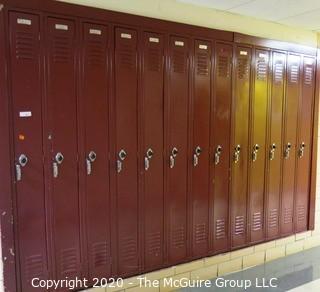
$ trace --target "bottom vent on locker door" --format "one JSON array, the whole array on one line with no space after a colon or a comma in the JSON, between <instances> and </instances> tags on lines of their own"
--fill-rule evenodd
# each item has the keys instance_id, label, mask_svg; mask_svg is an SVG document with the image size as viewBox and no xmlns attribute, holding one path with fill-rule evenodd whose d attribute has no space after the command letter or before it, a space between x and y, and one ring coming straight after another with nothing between
<instances>
[{"instance_id":1,"label":"bottom vent on locker door","mask_svg":"<svg viewBox=\"0 0 320 292\"><path fill-rule=\"evenodd\" d=\"M252 231L258 231L262 229L262 217L260 212L257 212L253 214L252 221L253 225L252 223Z\"/></svg>"},{"instance_id":2,"label":"bottom vent on locker door","mask_svg":"<svg viewBox=\"0 0 320 292\"><path fill-rule=\"evenodd\" d=\"M185 243L185 230L183 226L172 231L172 243L175 249L176 248L180 248L184 247Z\"/></svg>"},{"instance_id":3,"label":"bottom vent on locker door","mask_svg":"<svg viewBox=\"0 0 320 292\"><path fill-rule=\"evenodd\" d=\"M60 261L61 271L62 276L66 276L74 274L77 272L78 266L77 253L76 249L72 248L68 248L70 249L65 249L61 251L60 257Z\"/></svg>"},{"instance_id":4,"label":"bottom vent on locker door","mask_svg":"<svg viewBox=\"0 0 320 292\"><path fill-rule=\"evenodd\" d=\"M284 224L288 224L292 223L292 217L293 219L292 212L292 208L285 208L284 211Z\"/></svg>"},{"instance_id":5,"label":"bottom vent on locker door","mask_svg":"<svg viewBox=\"0 0 320 292\"><path fill-rule=\"evenodd\" d=\"M216 222L216 232L215 237L217 240L224 239L226 235L225 220L226 219L217 219Z\"/></svg>"},{"instance_id":6,"label":"bottom vent on locker door","mask_svg":"<svg viewBox=\"0 0 320 292\"><path fill-rule=\"evenodd\" d=\"M120 250L121 258L126 261L127 260L129 261L135 259L137 256L137 244L135 239L133 238L128 237L126 238L122 238L120 245Z\"/></svg>"},{"instance_id":7,"label":"bottom vent on locker door","mask_svg":"<svg viewBox=\"0 0 320 292\"><path fill-rule=\"evenodd\" d=\"M91 251L93 262L94 267L97 268L105 266L109 264L109 260L110 256L108 253L108 246L107 242L98 242L93 244L92 243Z\"/></svg>"},{"instance_id":8,"label":"bottom vent on locker door","mask_svg":"<svg viewBox=\"0 0 320 292\"><path fill-rule=\"evenodd\" d=\"M156 232L152 233L149 233L147 236L146 249L148 254L155 256L159 256L161 251L161 236L160 232Z\"/></svg>"},{"instance_id":9,"label":"bottom vent on locker door","mask_svg":"<svg viewBox=\"0 0 320 292\"><path fill-rule=\"evenodd\" d=\"M34 256L27 257L25 260L25 278L27 281L27 282L31 283L32 279L35 278L44 279L45 274L44 269L44 261L42 255L32 255Z\"/></svg>"},{"instance_id":10,"label":"bottom vent on locker door","mask_svg":"<svg viewBox=\"0 0 320 292\"><path fill-rule=\"evenodd\" d=\"M235 219L235 225L234 234L237 235L243 235L245 231L245 227L244 216L236 216Z\"/></svg>"},{"instance_id":11,"label":"bottom vent on locker door","mask_svg":"<svg viewBox=\"0 0 320 292\"><path fill-rule=\"evenodd\" d=\"M306 216L305 207L304 205L300 205L298 206L297 207L297 221L300 222L304 222L306 220Z\"/></svg>"},{"instance_id":12,"label":"bottom vent on locker door","mask_svg":"<svg viewBox=\"0 0 320 292\"><path fill-rule=\"evenodd\" d=\"M195 227L195 241L198 245L199 244L206 242L207 238L206 225L205 223L201 224L197 224Z\"/></svg>"},{"instance_id":13,"label":"bottom vent on locker door","mask_svg":"<svg viewBox=\"0 0 320 292\"><path fill-rule=\"evenodd\" d=\"M278 226L278 211L277 209L273 209L269 211L269 217L268 224L269 228L274 228Z\"/></svg>"}]
</instances>

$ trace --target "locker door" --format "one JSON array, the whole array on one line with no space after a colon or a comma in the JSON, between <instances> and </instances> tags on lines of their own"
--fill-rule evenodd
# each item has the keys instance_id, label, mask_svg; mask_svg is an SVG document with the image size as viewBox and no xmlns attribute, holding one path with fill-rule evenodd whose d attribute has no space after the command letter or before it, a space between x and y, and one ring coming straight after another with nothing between
<instances>
[{"instance_id":1,"label":"locker door","mask_svg":"<svg viewBox=\"0 0 320 292\"><path fill-rule=\"evenodd\" d=\"M143 96L144 118L143 128L144 134L143 152L141 156L144 161L144 200L143 204L144 220L144 258L145 268L148 269L159 267L163 262L164 224L164 192L163 188L164 170L163 160L164 140L164 130L163 126L164 120L164 100L163 96L164 90L164 40L163 36L155 33L149 33L145 32L143 40L143 67L142 88Z\"/></svg>"},{"instance_id":2,"label":"locker door","mask_svg":"<svg viewBox=\"0 0 320 292\"><path fill-rule=\"evenodd\" d=\"M53 215L54 254L56 273L57 279L72 278L81 275L80 246L79 198L78 189L78 172L77 123L76 67L75 56L76 56L75 43L75 25L73 21L49 17L47 20L47 29L46 33L47 41L47 95L49 123L49 132L46 137L50 147L51 157L49 173L52 179L51 200Z\"/></svg>"},{"instance_id":3,"label":"locker door","mask_svg":"<svg viewBox=\"0 0 320 292\"><path fill-rule=\"evenodd\" d=\"M313 114L313 106L315 71L315 66L316 62L314 58L304 57L303 60L303 71L301 72L302 78L302 93L300 97L299 110L299 132L297 149L296 149L298 157L297 164L296 186L295 201L295 231L299 232L307 230L308 224L308 212L310 188L311 158L312 132Z\"/></svg>"},{"instance_id":4,"label":"locker door","mask_svg":"<svg viewBox=\"0 0 320 292\"><path fill-rule=\"evenodd\" d=\"M246 239L247 235L246 231L247 221L247 190L248 168L248 153L249 131L249 118L250 96L250 80L251 70L250 70L252 54L251 49L246 47L236 47L235 54L236 60L234 73L235 79L235 83L233 106L233 128L232 133L233 137L231 153L233 153L232 162L231 189L230 193L231 197L231 233L232 247L240 247L246 244Z\"/></svg>"},{"instance_id":5,"label":"locker door","mask_svg":"<svg viewBox=\"0 0 320 292\"><path fill-rule=\"evenodd\" d=\"M205 255L208 249L209 199L209 154L210 132L210 118L211 96L211 55L212 51L211 47L211 43L206 41L195 40L194 72L193 115L193 146L192 189L191 195L192 197L192 250L193 256L198 256Z\"/></svg>"},{"instance_id":6,"label":"locker door","mask_svg":"<svg viewBox=\"0 0 320 292\"><path fill-rule=\"evenodd\" d=\"M267 159L268 171L266 185L266 237L269 239L279 236L279 218L281 177L282 173L281 170L282 162L282 144L283 114L284 92L285 71L286 59L286 54L278 52L272 52L272 82L271 95L270 126L270 135L267 147Z\"/></svg>"},{"instance_id":7,"label":"locker door","mask_svg":"<svg viewBox=\"0 0 320 292\"><path fill-rule=\"evenodd\" d=\"M285 235L293 233L293 208L295 181L296 154L297 127L298 109L300 90L300 56L290 54L288 57L287 74L286 102L285 107L285 114L284 137L282 153L283 161L282 195L281 202L281 235Z\"/></svg>"},{"instance_id":8,"label":"locker door","mask_svg":"<svg viewBox=\"0 0 320 292\"><path fill-rule=\"evenodd\" d=\"M168 82L169 118L168 132L169 140L167 163L168 170L167 179L167 195L166 200L167 204L168 230L168 255L170 264L176 263L186 258L187 254L187 190L188 130L189 76L189 44L187 39L180 37L171 36L169 42L169 78Z\"/></svg>"},{"instance_id":9,"label":"locker door","mask_svg":"<svg viewBox=\"0 0 320 292\"><path fill-rule=\"evenodd\" d=\"M253 94L252 98L251 131L251 144L249 144L249 157L250 161L249 176L249 219L250 241L255 242L260 241L264 239L264 188L265 166L265 158L267 123L268 91L269 57L269 52L264 50L257 49L255 52L255 70Z\"/></svg>"},{"instance_id":10,"label":"locker door","mask_svg":"<svg viewBox=\"0 0 320 292\"><path fill-rule=\"evenodd\" d=\"M45 280L48 276L48 258L46 242L46 223L44 177L43 160L42 131L42 93L41 87L42 79L40 70L39 17L35 15L11 12L9 16L10 32L10 71L13 120L13 127L15 162L16 176L15 182L16 190L16 213L18 246L17 247L20 259L21 291L34 291L31 286L31 278L38 277Z\"/></svg>"},{"instance_id":11,"label":"locker door","mask_svg":"<svg viewBox=\"0 0 320 292\"><path fill-rule=\"evenodd\" d=\"M116 117L117 183L117 219L118 235L118 268L119 276L137 272L139 263L138 252L138 162L137 160L138 142L137 119L137 83L138 79L137 68L137 31L124 28L116 28L115 33L115 87Z\"/></svg>"},{"instance_id":12,"label":"locker door","mask_svg":"<svg viewBox=\"0 0 320 292\"><path fill-rule=\"evenodd\" d=\"M229 206L229 188L230 138L231 114L232 90L232 69L233 45L218 43L216 46L216 52L215 57L216 61L215 76L215 93L212 134L213 139L212 144L210 164L213 170L213 176L211 179L211 187L213 198L213 225L211 230L214 230L212 247L215 252L229 249Z\"/></svg>"},{"instance_id":13,"label":"locker door","mask_svg":"<svg viewBox=\"0 0 320 292\"><path fill-rule=\"evenodd\" d=\"M81 99L83 111L84 131L84 150L82 164L86 174L85 204L87 239L87 250L89 269L89 279L96 277L104 277L110 274L111 270L110 253L110 218L109 172L108 157L109 153L108 144L109 140L108 127L108 70L107 65L108 47L110 40L106 26L88 23L84 23L82 28L83 38L82 42L83 50L82 61L83 73L82 80Z\"/></svg>"}]
</instances>

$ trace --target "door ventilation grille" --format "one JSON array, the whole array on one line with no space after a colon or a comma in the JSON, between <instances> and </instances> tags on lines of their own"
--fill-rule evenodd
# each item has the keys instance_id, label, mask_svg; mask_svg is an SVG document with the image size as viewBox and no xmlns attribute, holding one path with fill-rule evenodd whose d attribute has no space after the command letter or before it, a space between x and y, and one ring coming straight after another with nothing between
<instances>
[{"instance_id":1,"label":"door ventilation grille","mask_svg":"<svg viewBox=\"0 0 320 292\"><path fill-rule=\"evenodd\" d=\"M196 225L195 230L195 240L196 244L200 244L206 242L207 238L207 234L206 225L205 223L201 224Z\"/></svg>"},{"instance_id":2,"label":"door ventilation grille","mask_svg":"<svg viewBox=\"0 0 320 292\"><path fill-rule=\"evenodd\" d=\"M209 74L209 57L207 51L203 51L205 52L198 52L197 55L197 74L199 75L208 76Z\"/></svg>"},{"instance_id":3,"label":"door ventilation grille","mask_svg":"<svg viewBox=\"0 0 320 292\"><path fill-rule=\"evenodd\" d=\"M185 237L185 229L183 226L172 231L172 241L173 247L179 249L184 247L185 245L186 238Z\"/></svg>"},{"instance_id":4,"label":"door ventilation grille","mask_svg":"<svg viewBox=\"0 0 320 292\"><path fill-rule=\"evenodd\" d=\"M119 48L120 62L122 68L130 70L135 68L136 62L136 56L131 46L125 45L124 44Z\"/></svg>"},{"instance_id":5,"label":"door ventilation grille","mask_svg":"<svg viewBox=\"0 0 320 292\"><path fill-rule=\"evenodd\" d=\"M25 260L25 277L27 281L27 282L31 282L33 278L38 278L43 279L44 277L44 267L43 265L45 261L43 260L43 256L41 255L32 255L34 256L27 257Z\"/></svg>"},{"instance_id":6,"label":"door ventilation grille","mask_svg":"<svg viewBox=\"0 0 320 292\"><path fill-rule=\"evenodd\" d=\"M305 79L304 81L306 85L311 85L313 80L313 67L309 66L306 66L305 69L304 79Z\"/></svg>"},{"instance_id":7,"label":"door ventilation grille","mask_svg":"<svg viewBox=\"0 0 320 292\"><path fill-rule=\"evenodd\" d=\"M306 216L305 207L304 205L300 205L298 206L297 207L297 218L298 222L304 222L306 220Z\"/></svg>"},{"instance_id":8,"label":"door ventilation grille","mask_svg":"<svg viewBox=\"0 0 320 292\"><path fill-rule=\"evenodd\" d=\"M284 211L284 224L291 224L292 222L293 216L292 212L292 208L285 208Z\"/></svg>"},{"instance_id":9,"label":"door ventilation grille","mask_svg":"<svg viewBox=\"0 0 320 292\"><path fill-rule=\"evenodd\" d=\"M106 53L104 49L104 45L105 46L101 41L95 41L91 40L88 44L88 49L87 54L88 60L88 64L94 66L102 66L105 64L106 60Z\"/></svg>"},{"instance_id":10,"label":"door ventilation grille","mask_svg":"<svg viewBox=\"0 0 320 292\"><path fill-rule=\"evenodd\" d=\"M265 58L259 58L257 61L257 69L256 67L257 73L257 80L264 81L266 80L267 76L267 70L268 72L267 64L265 60Z\"/></svg>"},{"instance_id":11,"label":"door ventilation grille","mask_svg":"<svg viewBox=\"0 0 320 292\"><path fill-rule=\"evenodd\" d=\"M244 79L248 78L249 72L249 64L247 56L239 56L238 59L238 78L240 79Z\"/></svg>"},{"instance_id":12,"label":"door ventilation grille","mask_svg":"<svg viewBox=\"0 0 320 292\"><path fill-rule=\"evenodd\" d=\"M103 241L105 242L99 242L92 244L92 254L93 264L96 268L108 265L110 256L108 250L108 246L107 242Z\"/></svg>"},{"instance_id":13,"label":"door ventilation grille","mask_svg":"<svg viewBox=\"0 0 320 292\"><path fill-rule=\"evenodd\" d=\"M72 52L71 54L72 48L71 39L67 36L54 36L53 39L53 61L56 63L69 63L72 59Z\"/></svg>"},{"instance_id":14,"label":"door ventilation grille","mask_svg":"<svg viewBox=\"0 0 320 292\"><path fill-rule=\"evenodd\" d=\"M161 70L162 57L161 50L157 48L149 48L148 53L148 69L149 71L160 72Z\"/></svg>"},{"instance_id":15,"label":"door ventilation grille","mask_svg":"<svg viewBox=\"0 0 320 292\"><path fill-rule=\"evenodd\" d=\"M252 231L257 232L255 231L260 231L262 228L262 219L261 212L257 212L253 214L252 219Z\"/></svg>"},{"instance_id":16,"label":"door ventilation grille","mask_svg":"<svg viewBox=\"0 0 320 292\"><path fill-rule=\"evenodd\" d=\"M274 79L276 83L281 83L283 82L284 66L282 62L278 62L275 64L274 73Z\"/></svg>"},{"instance_id":17,"label":"door ventilation grille","mask_svg":"<svg viewBox=\"0 0 320 292\"><path fill-rule=\"evenodd\" d=\"M276 228L278 225L278 209L273 209L269 211L269 218L268 222L269 224L269 228Z\"/></svg>"},{"instance_id":18,"label":"door ventilation grille","mask_svg":"<svg viewBox=\"0 0 320 292\"><path fill-rule=\"evenodd\" d=\"M216 236L215 236L217 240L224 239L226 236L226 228L225 219L219 219L217 220L216 221Z\"/></svg>"},{"instance_id":19,"label":"door ventilation grille","mask_svg":"<svg viewBox=\"0 0 320 292\"><path fill-rule=\"evenodd\" d=\"M235 219L235 225L234 234L238 236L239 235L243 235L245 230L245 223L244 216L236 216Z\"/></svg>"},{"instance_id":20,"label":"door ventilation grille","mask_svg":"<svg viewBox=\"0 0 320 292\"><path fill-rule=\"evenodd\" d=\"M218 76L224 78L229 78L231 73L231 67L230 58L227 56L220 55L218 58Z\"/></svg>"},{"instance_id":21,"label":"door ventilation grille","mask_svg":"<svg viewBox=\"0 0 320 292\"><path fill-rule=\"evenodd\" d=\"M121 257L123 261L129 261L135 259L137 256L137 241L133 238L124 237L120 239L120 249Z\"/></svg>"},{"instance_id":22,"label":"door ventilation grille","mask_svg":"<svg viewBox=\"0 0 320 292\"><path fill-rule=\"evenodd\" d=\"M78 264L79 266L77 255L77 251L73 248L68 248L70 249L65 249L61 251L60 257L61 269L62 276L66 276L75 274L77 272Z\"/></svg>"},{"instance_id":23,"label":"door ventilation grille","mask_svg":"<svg viewBox=\"0 0 320 292\"><path fill-rule=\"evenodd\" d=\"M290 69L290 82L292 83L296 83L298 82L299 74L299 68L298 64L293 64Z\"/></svg>"},{"instance_id":24,"label":"door ventilation grille","mask_svg":"<svg viewBox=\"0 0 320 292\"><path fill-rule=\"evenodd\" d=\"M15 46L15 50L16 58L22 60L33 60L35 56L36 47L35 45L36 41L33 34L28 32L17 32L16 35Z\"/></svg>"},{"instance_id":25,"label":"door ventilation grille","mask_svg":"<svg viewBox=\"0 0 320 292\"><path fill-rule=\"evenodd\" d=\"M149 233L147 236L146 249L148 254L155 256L159 256L161 252L161 233L159 232L152 232L154 233Z\"/></svg>"},{"instance_id":26,"label":"door ventilation grille","mask_svg":"<svg viewBox=\"0 0 320 292\"><path fill-rule=\"evenodd\" d=\"M174 50L173 55L173 71L176 73L184 73L186 69L186 56L184 51L180 50Z\"/></svg>"}]
</instances>

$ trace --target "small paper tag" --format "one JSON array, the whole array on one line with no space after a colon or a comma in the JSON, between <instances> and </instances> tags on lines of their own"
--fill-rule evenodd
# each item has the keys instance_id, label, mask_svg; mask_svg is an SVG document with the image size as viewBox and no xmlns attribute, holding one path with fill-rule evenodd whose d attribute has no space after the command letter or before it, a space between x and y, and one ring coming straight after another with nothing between
<instances>
[{"instance_id":1,"label":"small paper tag","mask_svg":"<svg viewBox=\"0 0 320 292\"><path fill-rule=\"evenodd\" d=\"M19 117L31 117L32 116L32 112L30 111L22 111L24 112L19 112Z\"/></svg>"},{"instance_id":2,"label":"small paper tag","mask_svg":"<svg viewBox=\"0 0 320 292\"><path fill-rule=\"evenodd\" d=\"M206 50L208 49L208 46L206 45L200 44L199 47L199 49Z\"/></svg>"},{"instance_id":3,"label":"small paper tag","mask_svg":"<svg viewBox=\"0 0 320 292\"><path fill-rule=\"evenodd\" d=\"M182 41L175 41L175 46L178 46L183 47L184 46L184 42Z\"/></svg>"},{"instance_id":4,"label":"small paper tag","mask_svg":"<svg viewBox=\"0 0 320 292\"><path fill-rule=\"evenodd\" d=\"M28 19L26 19L18 18L17 21L18 24L29 25L29 27L32 23L32 21Z\"/></svg>"},{"instance_id":5,"label":"small paper tag","mask_svg":"<svg viewBox=\"0 0 320 292\"><path fill-rule=\"evenodd\" d=\"M246 51L240 51L240 55L245 55L245 56L249 53Z\"/></svg>"},{"instance_id":6,"label":"small paper tag","mask_svg":"<svg viewBox=\"0 0 320 292\"><path fill-rule=\"evenodd\" d=\"M151 37L149 38L149 42L158 43L159 43L159 38Z\"/></svg>"},{"instance_id":7,"label":"small paper tag","mask_svg":"<svg viewBox=\"0 0 320 292\"><path fill-rule=\"evenodd\" d=\"M59 30L63 30L67 31L68 29L68 25L59 24L55 24L55 29Z\"/></svg>"},{"instance_id":8,"label":"small paper tag","mask_svg":"<svg viewBox=\"0 0 320 292\"><path fill-rule=\"evenodd\" d=\"M102 33L102 31L97 29L90 29L89 32L90 34L97 35L101 35Z\"/></svg>"},{"instance_id":9,"label":"small paper tag","mask_svg":"<svg viewBox=\"0 0 320 292\"><path fill-rule=\"evenodd\" d=\"M121 33L121 38L130 39L132 38L131 34L125 33Z\"/></svg>"}]
</instances>

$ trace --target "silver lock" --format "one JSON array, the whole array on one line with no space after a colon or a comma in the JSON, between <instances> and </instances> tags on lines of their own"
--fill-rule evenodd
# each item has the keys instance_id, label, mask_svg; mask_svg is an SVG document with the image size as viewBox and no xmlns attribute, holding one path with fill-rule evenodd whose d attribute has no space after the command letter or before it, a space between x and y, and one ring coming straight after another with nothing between
<instances>
[{"instance_id":1,"label":"silver lock","mask_svg":"<svg viewBox=\"0 0 320 292\"><path fill-rule=\"evenodd\" d=\"M290 156L291 144L289 141L285 147L284 153L284 157L285 159L289 159Z\"/></svg>"},{"instance_id":2,"label":"silver lock","mask_svg":"<svg viewBox=\"0 0 320 292\"><path fill-rule=\"evenodd\" d=\"M234 158L234 163L238 163L240 159L240 155L241 147L239 144L235 147Z\"/></svg>"},{"instance_id":3,"label":"silver lock","mask_svg":"<svg viewBox=\"0 0 320 292\"><path fill-rule=\"evenodd\" d=\"M97 155L94 151L90 151L86 160L87 170L87 175L91 175L92 171L92 163L96 160L97 156Z\"/></svg>"},{"instance_id":4,"label":"silver lock","mask_svg":"<svg viewBox=\"0 0 320 292\"><path fill-rule=\"evenodd\" d=\"M18 159L18 162L15 167L16 169L16 179L17 181L21 181L22 177L22 168L26 166L28 162L28 158L25 154L21 154Z\"/></svg>"},{"instance_id":5,"label":"silver lock","mask_svg":"<svg viewBox=\"0 0 320 292\"><path fill-rule=\"evenodd\" d=\"M275 158L275 155L276 145L274 142L270 147L269 158L271 161Z\"/></svg>"},{"instance_id":6,"label":"silver lock","mask_svg":"<svg viewBox=\"0 0 320 292\"><path fill-rule=\"evenodd\" d=\"M64 157L62 153L60 152L58 152L55 156L53 163L53 177L56 178L59 176L59 165L61 165L63 163L64 159Z\"/></svg>"},{"instance_id":7,"label":"silver lock","mask_svg":"<svg viewBox=\"0 0 320 292\"><path fill-rule=\"evenodd\" d=\"M175 158L177 157L178 153L178 149L175 147L174 147L171 152L170 159L170 167L171 169L174 168L175 164Z\"/></svg>"},{"instance_id":8,"label":"silver lock","mask_svg":"<svg viewBox=\"0 0 320 292\"><path fill-rule=\"evenodd\" d=\"M193 156L193 165L196 166L198 165L199 161L199 156L200 156L202 152L202 148L199 146L198 145L195 149Z\"/></svg>"},{"instance_id":9,"label":"silver lock","mask_svg":"<svg viewBox=\"0 0 320 292\"><path fill-rule=\"evenodd\" d=\"M258 156L258 152L260 147L258 144L256 144L253 146L252 159L254 163L256 161Z\"/></svg>"},{"instance_id":10,"label":"silver lock","mask_svg":"<svg viewBox=\"0 0 320 292\"><path fill-rule=\"evenodd\" d=\"M150 167L150 161L152 158L154 154L153 150L150 148L146 151L146 155L144 159L145 165L145 170L147 171Z\"/></svg>"},{"instance_id":11,"label":"silver lock","mask_svg":"<svg viewBox=\"0 0 320 292\"><path fill-rule=\"evenodd\" d=\"M123 161L126 159L127 155L126 151L123 149L121 149L118 154L117 167L117 171L119 174L122 170L123 166Z\"/></svg>"},{"instance_id":12,"label":"silver lock","mask_svg":"<svg viewBox=\"0 0 320 292\"><path fill-rule=\"evenodd\" d=\"M304 156L305 144L303 141L300 145L298 153L299 158L302 158Z\"/></svg>"},{"instance_id":13,"label":"silver lock","mask_svg":"<svg viewBox=\"0 0 320 292\"><path fill-rule=\"evenodd\" d=\"M215 165L218 165L220 161L220 157L222 152L222 146L220 145L218 145L215 152Z\"/></svg>"}]
</instances>

